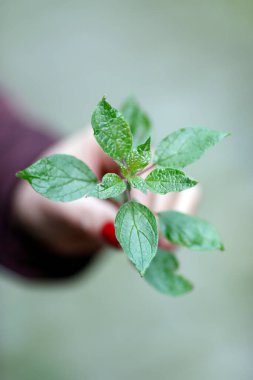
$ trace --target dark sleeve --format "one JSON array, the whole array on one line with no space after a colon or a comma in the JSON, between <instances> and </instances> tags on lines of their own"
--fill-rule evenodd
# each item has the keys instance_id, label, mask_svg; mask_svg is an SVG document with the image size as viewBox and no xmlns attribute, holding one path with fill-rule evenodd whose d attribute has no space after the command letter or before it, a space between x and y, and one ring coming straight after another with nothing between
<instances>
[{"instance_id":1,"label":"dark sleeve","mask_svg":"<svg viewBox=\"0 0 253 380\"><path fill-rule=\"evenodd\" d=\"M93 255L83 257L67 258L53 253L30 237L25 235L12 226L10 215L12 206L12 197L17 181L15 173L31 164L41 153L58 139L45 133L39 131L39 127L18 112L8 103L4 97L0 94L0 264L7 269L27 278L40 279L54 279L65 278L75 274L82 270L92 259Z\"/></svg>"}]
</instances>

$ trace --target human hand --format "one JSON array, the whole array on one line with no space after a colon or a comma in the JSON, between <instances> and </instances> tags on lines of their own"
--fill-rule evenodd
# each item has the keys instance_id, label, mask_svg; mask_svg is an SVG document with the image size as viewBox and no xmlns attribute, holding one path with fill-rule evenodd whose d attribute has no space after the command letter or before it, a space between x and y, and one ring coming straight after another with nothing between
<instances>
[{"instance_id":1,"label":"human hand","mask_svg":"<svg viewBox=\"0 0 253 380\"><path fill-rule=\"evenodd\" d=\"M118 206L115 202L90 198L84 198L68 203L56 203L42 197L33 190L28 183L23 182L18 185L15 193L13 207L13 216L19 225L40 241L45 244L57 253L64 255L78 254L82 255L89 254L98 249L106 242L117 246L117 241L115 237L113 223L117 212ZM43 156L59 153L70 154L84 161L100 179L106 172L117 172L118 166L101 149L94 139L92 131L88 130L63 140L48 150L43 152ZM131 191L132 197L149 207L155 212L172 209L192 214L196 206L199 196L199 191L196 187L180 193L170 193L166 195L151 194L145 195L135 189ZM161 237L159 243L164 248L170 249L171 245Z\"/></svg>"}]
</instances>

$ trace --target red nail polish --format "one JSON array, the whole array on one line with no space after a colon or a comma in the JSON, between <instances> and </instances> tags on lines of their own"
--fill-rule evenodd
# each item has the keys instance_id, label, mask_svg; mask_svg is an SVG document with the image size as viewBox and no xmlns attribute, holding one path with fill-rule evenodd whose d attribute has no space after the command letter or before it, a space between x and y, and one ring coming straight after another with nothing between
<instances>
[{"instance_id":1,"label":"red nail polish","mask_svg":"<svg viewBox=\"0 0 253 380\"><path fill-rule=\"evenodd\" d=\"M120 245L117 239L115 234L115 230L114 223L110 221L107 221L103 226L101 230L101 235L107 243L114 246L118 248L120 248Z\"/></svg>"}]
</instances>

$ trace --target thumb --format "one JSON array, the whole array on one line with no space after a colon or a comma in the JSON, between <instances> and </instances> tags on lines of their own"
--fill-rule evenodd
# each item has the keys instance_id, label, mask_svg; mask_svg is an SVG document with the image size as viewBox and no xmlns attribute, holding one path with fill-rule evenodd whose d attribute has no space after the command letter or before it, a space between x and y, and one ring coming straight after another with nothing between
<instances>
[{"instance_id":1,"label":"thumb","mask_svg":"<svg viewBox=\"0 0 253 380\"><path fill-rule=\"evenodd\" d=\"M101 200L93 198L85 199L84 198L83 203L81 221L82 226L86 232L95 238L99 238L103 240L113 246L120 247L115 235L115 231L114 222L118 209L115 205L110 202L105 200Z\"/></svg>"}]
</instances>

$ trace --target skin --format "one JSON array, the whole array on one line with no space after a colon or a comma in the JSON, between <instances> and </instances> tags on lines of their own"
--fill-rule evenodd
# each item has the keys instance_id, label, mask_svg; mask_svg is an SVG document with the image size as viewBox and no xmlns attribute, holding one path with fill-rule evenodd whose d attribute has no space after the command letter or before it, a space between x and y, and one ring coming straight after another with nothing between
<instances>
[{"instance_id":1,"label":"skin","mask_svg":"<svg viewBox=\"0 0 253 380\"><path fill-rule=\"evenodd\" d=\"M95 252L105 244L106 244L101 235L101 231L105 223L112 221L113 222L117 213L118 205L108 200L101 200L93 198L85 198L68 203L57 203L43 197L36 193L28 183L21 180L14 195L13 210L13 218L18 226L25 230L34 237L45 244L56 253L60 255L84 255ZM91 130L89 129L61 141L42 154L42 157L56 153L63 153L73 155L82 160L92 169L99 179L107 172L114 172L118 173L118 167L101 149L97 143ZM169 210L177 210L189 214L193 213L197 205L199 198L199 187L194 188L178 193L170 193L166 195L160 195L149 193L146 195L135 189L131 190L131 197L144 204L154 212ZM173 248L164 238L160 237L159 245L167 250Z\"/></svg>"}]
</instances>

